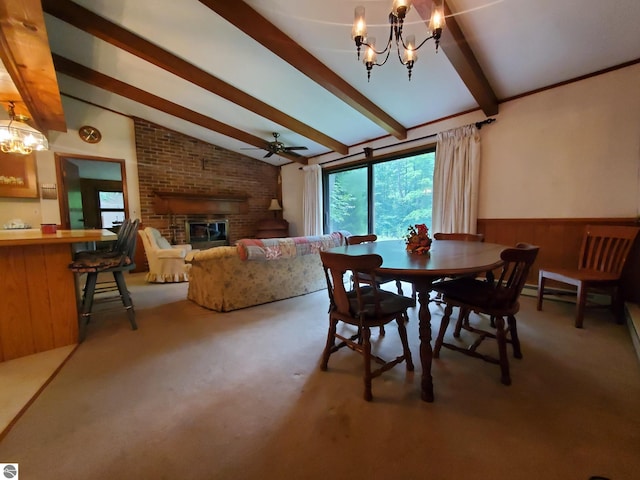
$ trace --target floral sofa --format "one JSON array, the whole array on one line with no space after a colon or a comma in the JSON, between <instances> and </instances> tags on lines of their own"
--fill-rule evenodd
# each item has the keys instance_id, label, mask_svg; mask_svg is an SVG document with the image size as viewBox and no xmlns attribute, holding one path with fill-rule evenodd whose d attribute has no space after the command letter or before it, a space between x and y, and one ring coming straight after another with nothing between
<instances>
[{"instance_id":1,"label":"floral sofa","mask_svg":"<svg viewBox=\"0 0 640 480\"><path fill-rule=\"evenodd\" d=\"M341 231L326 235L269 239L240 239L235 246L215 247L195 253L188 261L191 265L188 292L188 299L204 307L221 312L225 312L302 295L326 288L326 281L320 260L319 251L345 244L345 235Z\"/></svg>"}]
</instances>

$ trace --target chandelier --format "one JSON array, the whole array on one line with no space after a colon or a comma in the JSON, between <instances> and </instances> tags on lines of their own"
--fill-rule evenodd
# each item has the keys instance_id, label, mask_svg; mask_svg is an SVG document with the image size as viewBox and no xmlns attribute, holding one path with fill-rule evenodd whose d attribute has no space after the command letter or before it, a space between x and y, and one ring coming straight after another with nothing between
<instances>
[{"instance_id":1,"label":"chandelier","mask_svg":"<svg viewBox=\"0 0 640 480\"><path fill-rule=\"evenodd\" d=\"M39 131L25 123L29 118L25 116L15 114L14 107L14 102L9 102L9 120L0 120L0 150L5 153L10 153L26 155L30 154L33 150L40 151L49 149L47 138Z\"/></svg>"},{"instance_id":2,"label":"chandelier","mask_svg":"<svg viewBox=\"0 0 640 480\"><path fill-rule=\"evenodd\" d=\"M417 45L414 35L403 36L403 26L405 17L411 6L411 0L394 0L389 18L389 37L385 48L380 51L376 50L374 37L367 37L367 32L365 18L365 10L363 6L355 7L352 36L357 48L358 61L360 58L361 46L366 46L363 61L367 70L367 77L369 82L373 66L381 66L386 63L394 44L401 64L407 66L409 82L411 79L412 69L418 58L416 51L432 38L435 42L436 52L438 51L440 37L445 24L444 10L443 3L436 5L436 0L434 2L428 27L430 35ZM378 55L385 56L381 63L376 62Z\"/></svg>"}]
</instances>

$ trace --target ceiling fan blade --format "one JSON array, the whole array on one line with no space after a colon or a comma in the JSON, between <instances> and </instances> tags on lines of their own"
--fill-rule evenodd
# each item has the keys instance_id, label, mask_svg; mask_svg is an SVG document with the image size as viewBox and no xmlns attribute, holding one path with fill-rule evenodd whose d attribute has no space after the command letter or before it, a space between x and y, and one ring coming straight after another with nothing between
<instances>
[{"instance_id":1,"label":"ceiling fan blade","mask_svg":"<svg viewBox=\"0 0 640 480\"><path fill-rule=\"evenodd\" d=\"M285 147L286 152L287 151L292 150L308 150L308 148L304 146L295 146L291 147Z\"/></svg>"},{"instance_id":2,"label":"ceiling fan blade","mask_svg":"<svg viewBox=\"0 0 640 480\"><path fill-rule=\"evenodd\" d=\"M268 158L272 156L274 152L269 152L262 158Z\"/></svg>"}]
</instances>

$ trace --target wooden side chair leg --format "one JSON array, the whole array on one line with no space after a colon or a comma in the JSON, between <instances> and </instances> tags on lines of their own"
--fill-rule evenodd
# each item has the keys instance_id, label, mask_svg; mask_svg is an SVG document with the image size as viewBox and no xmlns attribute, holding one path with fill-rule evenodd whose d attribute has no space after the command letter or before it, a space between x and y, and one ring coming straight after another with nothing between
<instances>
[{"instance_id":1,"label":"wooden side chair leg","mask_svg":"<svg viewBox=\"0 0 640 480\"><path fill-rule=\"evenodd\" d=\"M402 283L400 280L396 280L396 284L397 290L399 295L404 295L402 287ZM411 284L412 292L411 297L413 301L413 306L415 306L416 302L416 292L415 285Z\"/></svg>"},{"instance_id":2,"label":"wooden side chair leg","mask_svg":"<svg viewBox=\"0 0 640 480\"><path fill-rule=\"evenodd\" d=\"M323 352L321 365L320 367L322 371L326 371L328 367L328 363L330 355L332 350L335 345L335 336L337 329L337 320L333 319L330 319L330 323L327 338L326 346Z\"/></svg>"},{"instance_id":3,"label":"wooden side chair leg","mask_svg":"<svg viewBox=\"0 0 640 480\"><path fill-rule=\"evenodd\" d=\"M92 309L97 280L97 273L89 272L86 279L83 295L81 309L78 322L79 330L79 343L82 343L86 337L87 326L90 320Z\"/></svg>"},{"instance_id":4,"label":"wooden side chair leg","mask_svg":"<svg viewBox=\"0 0 640 480\"><path fill-rule=\"evenodd\" d=\"M465 308L459 307L459 313L458 317L453 334L454 338L459 338L461 330L463 325L468 326L469 324L469 320L470 310Z\"/></svg>"},{"instance_id":5,"label":"wooden side chair leg","mask_svg":"<svg viewBox=\"0 0 640 480\"><path fill-rule=\"evenodd\" d=\"M406 367L408 371L414 371L414 366L411 355L410 349L409 349L407 333L404 320L404 317L401 315L396 318L398 329L399 334L403 348L404 356L406 363Z\"/></svg>"},{"instance_id":6,"label":"wooden side chair leg","mask_svg":"<svg viewBox=\"0 0 640 480\"><path fill-rule=\"evenodd\" d=\"M496 316L496 337L499 353L499 362L501 370L501 382L505 385L510 385L511 383L507 353L506 344L506 337L504 325L504 316Z\"/></svg>"},{"instance_id":7,"label":"wooden side chair leg","mask_svg":"<svg viewBox=\"0 0 640 480\"><path fill-rule=\"evenodd\" d=\"M542 306L544 293L544 287L546 279L545 278L542 271L540 271L539 276L538 284L537 299L537 309L538 311L542 310Z\"/></svg>"},{"instance_id":8,"label":"wooden side chair leg","mask_svg":"<svg viewBox=\"0 0 640 480\"><path fill-rule=\"evenodd\" d=\"M452 315L453 307L447 304L445 308L440 327L439 332L434 345L432 357L435 358L439 358L439 353L441 349L446 331L449 324L451 313Z\"/></svg>"},{"instance_id":9,"label":"wooden side chair leg","mask_svg":"<svg viewBox=\"0 0 640 480\"><path fill-rule=\"evenodd\" d=\"M588 288L579 281L577 288L576 309L575 328L582 328L583 326L584 313L587 299L587 292Z\"/></svg>"},{"instance_id":10,"label":"wooden side chair leg","mask_svg":"<svg viewBox=\"0 0 640 480\"><path fill-rule=\"evenodd\" d=\"M372 396L372 385L371 362L371 350L370 335L371 335L369 327L362 327L363 346L364 368L364 399L367 401L371 401L373 397Z\"/></svg>"},{"instance_id":11,"label":"wooden side chair leg","mask_svg":"<svg viewBox=\"0 0 640 480\"><path fill-rule=\"evenodd\" d=\"M517 325L515 316L511 315L507 319L508 323L508 327L510 334L514 357L520 359L522 358L521 348L517 331Z\"/></svg>"},{"instance_id":12,"label":"wooden side chair leg","mask_svg":"<svg viewBox=\"0 0 640 480\"><path fill-rule=\"evenodd\" d=\"M97 283L97 273L91 272L87 274L83 295L81 311L83 315L91 315L94 298L95 291Z\"/></svg>"},{"instance_id":13,"label":"wooden side chair leg","mask_svg":"<svg viewBox=\"0 0 640 480\"><path fill-rule=\"evenodd\" d=\"M114 271L113 274L123 303L127 311L127 313L131 326L132 330L137 330L137 326L135 316L135 312L131 298L126 285L122 271Z\"/></svg>"}]
</instances>

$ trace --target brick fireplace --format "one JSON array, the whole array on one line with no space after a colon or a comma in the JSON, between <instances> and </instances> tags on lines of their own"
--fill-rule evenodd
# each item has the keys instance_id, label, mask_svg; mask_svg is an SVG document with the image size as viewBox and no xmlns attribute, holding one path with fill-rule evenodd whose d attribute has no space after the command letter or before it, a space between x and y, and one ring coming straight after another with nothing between
<instances>
[{"instance_id":1,"label":"brick fireplace","mask_svg":"<svg viewBox=\"0 0 640 480\"><path fill-rule=\"evenodd\" d=\"M141 209L140 216L143 225L157 228L167 239L175 239L176 243L186 242L185 221L202 221L227 220L229 231L228 243L233 244L237 239L255 236L257 222L271 216L267 209L274 195L279 193L278 177L279 168L196 139L140 119L134 119ZM189 213L176 213L170 210L157 208L157 192L217 199L217 202L194 201L195 207L189 207ZM235 199L242 199L242 208L218 207L214 205L227 205Z\"/></svg>"}]
</instances>

